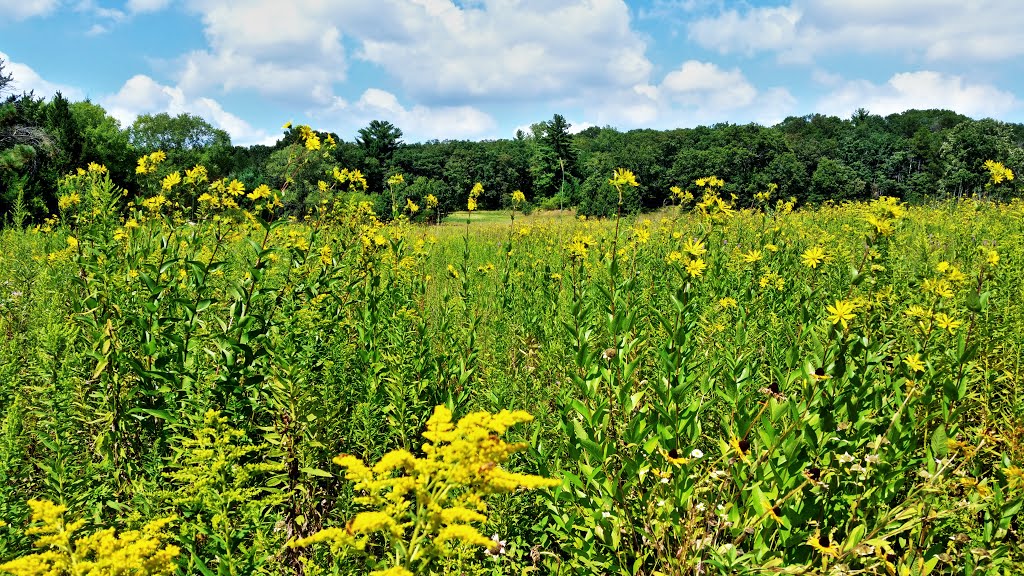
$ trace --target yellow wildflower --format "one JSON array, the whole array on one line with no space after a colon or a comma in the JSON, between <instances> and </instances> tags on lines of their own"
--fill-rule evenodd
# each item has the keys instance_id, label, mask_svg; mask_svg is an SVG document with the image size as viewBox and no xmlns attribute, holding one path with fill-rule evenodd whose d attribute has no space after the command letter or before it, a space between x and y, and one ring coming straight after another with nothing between
<instances>
[{"instance_id":1,"label":"yellow wildflower","mask_svg":"<svg viewBox=\"0 0 1024 576\"><path fill-rule=\"evenodd\" d=\"M1011 181L1015 178L1012 170L1006 167L1001 163L990 160L986 160L983 165L989 171L991 184L999 184L1004 181Z\"/></svg>"},{"instance_id":2,"label":"yellow wildflower","mask_svg":"<svg viewBox=\"0 0 1024 576\"><path fill-rule=\"evenodd\" d=\"M314 151L321 149L321 142L319 138L316 134L310 133L305 140L305 147L307 150Z\"/></svg>"},{"instance_id":3,"label":"yellow wildflower","mask_svg":"<svg viewBox=\"0 0 1024 576\"><path fill-rule=\"evenodd\" d=\"M830 556L837 559L841 553L840 548L834 544L831 544L829 537L817 531L807 539L806 544L810 546L823 555Z\"/></svg>"},{"instance_id":4,"label":"yellow wildflower","mask_svg":"<svg viewBox=\"0 0 1024 576\"><path fill-rule=\"evenodd\" d=\"M161 184L164 191L169 191L173 189L173 187L180 183L182 181L181 174L176 171L169 174L162 180Z\"/></svg>"},{"instance_id":5,"label":"yellow wildflower","mask_svg":"<svg viewBox=\"0 0 1024 576\"><path fill-rule=\"evenodd\" d=\"M691 238L686 241L682 247L683 251L695 257L700 257L706 253L706 248L703 242L693 238Z\"/></svg>"},{"instance_id":6,"label":"yellow wildflower","mask_svg":"<svg viewBox=\"0 0 1024 576\"><path fill-rule=\"evenodd\" d=\"M639 185L632 171L622 168L618 168L613 171L613 176L609 181L609 183L617 188L623 186L638 187Z\"/></svg>"},{"instance_id":7,"label":"yellow wildflower","mask_svg":"<svg viewBox=\"0 0 1024 576\"><path fill-rule=\"evenodd\" d=\"M804 251L801 256L802 264L813 269L817 267L826 257L824 249L820 246L814 246Z\"/></svg>"},{"instance_id":8,"label":"yellow wildflower","mask_svg":"<svg viewBox=\"0 0 1024 576\"><path fill-rule=\"evenodd\" d=\"M69 194L62 196L58 199L58 206L60 210L65 210L71 207L71 206L80 204L81 200L80 196L77 192L73 192Z\"/></svg>"},{"instance_id":9,"label":"yellow wildflower","mask_svg":"<svg viewBox=\"0 0 1024 576\"><path fill-rule=\"evenodd\" d=\"M848 329L848 321L854 319L855 315L854 313L855 307L854 303L843 300L836 300L834 305L828 305L825 309L829 312L828 319L833 325L841 323L844 330Z\"/></svg>"},{"instance_id":10,"label":"yellow wildflower","mask_svg":"<svg viewBox=\"0 0 1024 576\"><path fill-rule=\"evenodd\" d=\"M909 354L904 358L904 362L912 371L917 372L923 372L925 368L924 364L920 358L920 354L915 353L913 354Z\"/></svg>"},{"instance_id":11,"label":"yellow wildflower","mask_svg":"<svg viewBox=\"0 0 1024 576\"><path fill-rule=\"evenodd\" d=\"M1006 478L1008 487L1018 490L1024 490L1024 469L1015 465L1003 469L1003 472Z\"/></svg>"},{"instance_id":12,"label":"yellow wildflower","mask_svg":"<svg viewBox=\"0 0 1024 576\"><path fill-rule=\"evenodd\" d=\"M935 313L934 320L937 326L941 329L946 330L952 335L958 327L962 325L962 321L953 319L944 313Z\"/></svg>"},{"instance_id":13,"label":"yellow wildflower","mask_svg":"<svg viewBox=\"0 0 1024 576\"><path fill-rule=\"evenodd\" d=\"M375 570L370 572L368 576L414 576L413 573L403 567L395 566L382 570Z\"/></svg>"},{"instance_id":14,"label":"yellow wildflower","mask_svg":"<svg viewBox=\"0 0 1024 576\"><path fill-rule=\"evenodd\" d=\"M201 165L197 165L191 169L186 170L185 177L185 182L189 184L194 184L205 183L208 179L207 169Z\"/></svg>"},{"instance_id":15,"label":"yellow wildflower","mask_svg":"<svg viewBox=\"0 0 1024 576\"><path fill-rule=\"evenodd\" d=\"M245 192L244 184L236 179L233 179L227 187L227 193L233 197L237 197L241 195Z\"/></svg>"},{"instance_id":16,"label":"yellow wildflower","mask_svg":"<svg viewBox=\"0 0 1024 576\"><path fill-rule=\"evenodd\" d=\"M702 258L697 258L691 260L686 263L685 268L689 276L696 278L702 276L703 271L708 267Z\"/></svg>"},{"instance_id":17,"label":"yellow wildflower","mask_svg":"<svg viewBox=\"0 0 1024 576\"><path fill-rule=\"evenodd\" d=\"M254 201L270 197L271 195L271 190L266 184L262 184L257 186L253 191L246 195L247 198Z\"/></svg>"}]
</instances>

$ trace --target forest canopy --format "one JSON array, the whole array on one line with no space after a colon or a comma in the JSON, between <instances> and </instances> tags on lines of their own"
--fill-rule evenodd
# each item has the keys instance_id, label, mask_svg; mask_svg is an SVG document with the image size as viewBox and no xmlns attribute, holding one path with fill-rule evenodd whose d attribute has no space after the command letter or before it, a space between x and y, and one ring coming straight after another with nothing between
<instances>
[{"instance_id":1,"label":"forest canopy","mask_svg":"<svg viewBox=\"0 0 1024 576\"><path fill-rule=\"evenodd\" d=\"M754 204L756 194L776 184L778 196L810 204L891 196L909 201L990 194L984 161L997 161L1016 173L1024 168L1024 125L989 119L975 120L950 110L911 110L882 117L861 109L847 119L819 114L789 117L774 126L721 124L665 130L592 127L576 133L559 113L508 139L477 141L447 140L404 142L401 127L376 119L353 135L317 133L336 142L320 161L304 164L302 179L288 173L290 151L300 145L297 127L286 128L274 145L234 146L227 132L192 114L144 114L125 127L93 101L71 102L59 92L47 100L33 93L10 94L11 77L0 64L0 218L3 223L38 221L57 212L59 178L93 162L108 167L114 181L125 187L131 198L140 195L135 160L159 150L168 155L160 170L171 174L203 164L214 178L238 179L249 189L261 184L287 191L284 201L288 215L301 214L323 198L311 185L286 187L286 182L316 182L337 165L360 171L367 181L366 191L381 214L432 194L442 215L462 208L475 182L483 183L484 194L476 200L482 210L509 206L513 191L522 191L533 208L575 208L580 215L601 216L617 212L619 197L606 183L615 167L628 167L642 184L621 198L624 212L649 211L673 202L672 187L688 188L698 178L714 175L726 181L724 190L740 207ZM1020 195L1016 181L998 188L1001 198ZM396 173L404 176L399 188L387 184Z\"/></svg>"}]
</instances>

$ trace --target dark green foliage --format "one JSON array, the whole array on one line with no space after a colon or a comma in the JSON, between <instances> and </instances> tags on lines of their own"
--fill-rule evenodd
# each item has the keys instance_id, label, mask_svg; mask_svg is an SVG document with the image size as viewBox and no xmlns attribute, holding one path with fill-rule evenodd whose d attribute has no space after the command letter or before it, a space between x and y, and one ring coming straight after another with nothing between
<instances>
[{"instance_id":1,"label":"dark green foliage","mask_svg":"<svg viewBox=\"0 0 1024 576\"><path fill-rule=\"evenodd\" d=\"M185 113L174 116L164 113L152 115L148 114L139 116L128 130L129 141L140 156L160 149L168 155L168 164L178 169L190 168L198 164L204 165L214 173L226 173L228 168L227 153L231 146L230 137L226 131L215 128L201 117Z\"/></svg>"},{"instance_id":2,"label":"dark green foliage","mask_svg":"<svg viewBox=\"0 0 1024 576\"><path fill-rule=\"evenodd\" d=\"M403 135L401 130L389 122L378 120L372 120L368 126L359 130L355 142L363 152L364 156L363 171L367 179L370 191L379 192L383 190L385 182L390 175L390 163L394 154L403 144L401 139Z\"/></svg>"},{"instance_id":3,"label":"dark green foliage","mask_svg":"<svg viewBox=\"0 0 1024 576\"><path fill-rule=\"evenodd\" d=\"M848 119L818 114L788 118L774 126L720 124L668 130L641 129L622 132L612 127L591 127L573 135L566 117L557 114L508 140L402 142L403 130L386 120L373 120L346 143L339 134L318 133L323 141L330 135L337 144L318 162L305 163L287 186L288 215L304 213L321 199L316 180L329 181L328 164L361 170L383 218L392 214L392 194L386 179L403 173L406 188L421 179L438 200L440 215L464 209L469 192L478 181L485 190L477 200L480 210L503 208L514 190L521 190L532 204L544 208L574 208L588 216L611 216L619 210L619 199L606 184L616 167L634 171L640 186L623 195L623 213L654 210L671 203L670 187L691 188L696 179L713 175L725 180L724 194L742 208L755 204L754 195L777 184L776 197L814 203L892 196L912 201L975 195L1005 199L1019 195L1019 179L994 188L987 185L986 159L1000 162L1018 174L1024 169L1024 125L972 119L948 110L912 110L882 117L861 108ZM286 130L275 145L232 146L229 135L196 115L141 115L130 127L122 127L99 106L88 101L72 103L57 93L49 103L31 94L10 95L0 105L0 219L12 223L16 211L24 221L37 221L56 213L56 179L92 161L107 167L115 181L124 182L131 198L141 194L134 170L136 158L159 149L168 154L160 175L204 164L214 178L239 179L248 190L263 182L280 189L297 169L287 161L301 141L297 127ZM423 194L408 189L393 201L400 212L406 197L417 201ZM0 63L0 95L9 90L12 79Z\"/></svg>"}]
</instances>

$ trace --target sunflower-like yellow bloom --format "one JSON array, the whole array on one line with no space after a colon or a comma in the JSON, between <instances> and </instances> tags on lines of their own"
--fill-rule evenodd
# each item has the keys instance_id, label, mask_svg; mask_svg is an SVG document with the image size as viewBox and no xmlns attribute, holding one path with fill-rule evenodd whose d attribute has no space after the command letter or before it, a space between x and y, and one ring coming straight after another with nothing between
<instances>
[{"instance_id":1,"label":"sunflower-like yellow bloom","mask_svg":"<svg viewBox=\"0 0 1024 576\"><path fill-rule=\"evenodd\" d=\"M819 264L825 260L826 256L824 249L820 246L814 246L804 251L801 256L801 260L804 265L812 269L816 268Z\"/></svg>"},{"instance_id":2,"label":"sunflower-like yellow bloom","mask_svg":"<svg viewBox=\"0 0 1024 576\"><path fill-rule=\"evenodd\" d=\"M834 304L825 307L829 314L828 319L833 325L837 324L841 324L844 330L848 329L848 321L855 319L855 313L856 305L852 302L844 300L836 300Z\"/></svg>"},{"instance_id":3,"label":"sunflower-like yellow bloom","mask_svg":"<svg viewBox=\"0 0 1024 576\"><path fill-rule=\"evenodd\" d=\"M169 174L162 180L161 184L164 191L169 191L173 189L176 185L180 184L182 180L181 175L179 172L176 171Z\"/></svg>"},{"instance_id":4,"label":"sunflower-like yellow bloom","mask_svg":"<svg viewBox=\"0 0 1024 576\"><path fill-rule=\"evenodd\" d=\"M618 168L613 171L613 176L609 181L610 184L616 187L626 186L635 187L639 186L634 174L632 171L622 168Z\"/></svg>"},{"instance_id":5,"label":"sunflower-like yellow bloom","mask_svg":"<svg viewBox=\"0 0 1024 576\"><path fill-rule=\"evenodd\" d=\"M1014 174L1011 169L1005 167L1002 163L988 160L982 165L989 171L990 177L990 182L993 184L999 184L1005 181L1012 181L1014 178Z\"/></svg>"}]
</instances>

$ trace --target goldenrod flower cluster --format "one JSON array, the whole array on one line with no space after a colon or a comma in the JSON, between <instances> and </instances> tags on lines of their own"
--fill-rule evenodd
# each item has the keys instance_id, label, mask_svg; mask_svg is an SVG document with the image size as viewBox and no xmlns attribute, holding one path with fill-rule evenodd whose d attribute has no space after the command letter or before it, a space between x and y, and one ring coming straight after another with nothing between
<instances>
[{"instance_id":1,"label":"goldenrod flower cluster","mask_svg":"<svg viewBox=\"0 0 1024 576\"><path fill-rule=\"evenodd\" d=\"M895 226L906 214L906 208L895 197L882 196L868 205L868 210L865 216L865 221L873 227L877 235L884 236L889 236L893 234Z\"/></svg>"},{"instance_id":2,"label":"goldenrod flower cluster","mask_svg":"<svg viewBox=\"0 0 1024 576\"><path fill-rule=\"evenodd\" d=\"M483 193L483 188L481 183L477 182L474 185L469 194L467 205L467 210L471 212L477 210L477 198Z\"/></svg>"},{"instance_id":3,"label":"goldenrod flower cluster","mask_svg":"<svg viewBox=\"0 0 1024 576\"><path fill-rule=\"evenodd\" d=\"M343 528L328 528L310 537L292 542L290 546L306 546L321 542L331 543L333 549L350 548L363 551L371 534L383 534L395 551L396 567L380 573L397 573L424 565L433 557L445 555L450 541L490 548L496 543L481 533L474 524L487 522L485 495L507 493L522 489L538 489L558 485L561 481L506 471L501 465L513 454L524 449L526 445L506 443L501 437L512 425L532 421L532 416L524 411L474 412L453 424L450 409L437 405L424 433L423 457L417 457L406 450L395 450L383 456L377 464L369 466L355 456L341 454L333 462L346 469L345 478L353 483L358 496L353 500L371 509L358 514Z\"/></svg>"},{"instance_id":4,"label":"goldenrod flower cluster","mask_svg":"<svg viewBox=\"0 0 1024 576\"><path fill-rule=\"evenodd\" d=\"M34 546L42 551L21 557L0 565L0 571L18 576L101 576L127 574L140 575L168 575L176 572L174 560L180 551L177 546L164 544L168 536L163 530L175 519L163 518L149 522L139 530L125 531L118 535L112 527L76 539L73 535L85 525L83 520L67 522L64 517L67 507L47 501L29 500L33 525L25 534L38 536Z\"/></svg>"}]
</instances>

